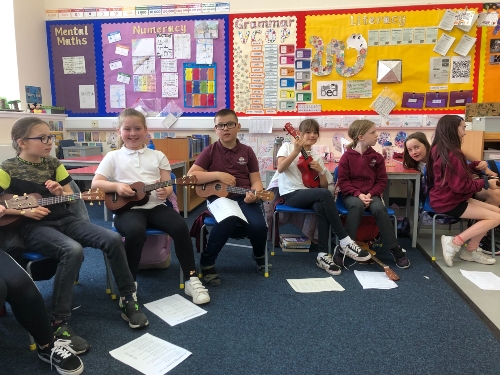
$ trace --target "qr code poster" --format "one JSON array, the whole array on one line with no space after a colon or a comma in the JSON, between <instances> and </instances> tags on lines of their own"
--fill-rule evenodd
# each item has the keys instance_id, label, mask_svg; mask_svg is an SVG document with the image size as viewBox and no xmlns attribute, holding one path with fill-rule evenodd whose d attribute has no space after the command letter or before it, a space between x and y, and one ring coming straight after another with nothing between
<instances>
[{"instance_id":1,"label":"qr code poster","mask_svg":"<svg viewBox=\"0 0 500 375\"><path fill-rule=\"evenodd\" d=\"M471 75L471 56L464 56L466 57L458 56L452 56L451 61L450 83L469 83Z\"/></svg>"}]
</instances>

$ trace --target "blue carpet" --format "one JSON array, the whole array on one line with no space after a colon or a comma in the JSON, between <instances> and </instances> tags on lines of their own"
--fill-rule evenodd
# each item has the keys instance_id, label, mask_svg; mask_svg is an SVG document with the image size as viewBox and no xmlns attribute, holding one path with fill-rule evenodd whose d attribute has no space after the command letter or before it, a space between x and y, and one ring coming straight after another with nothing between
<instances>
[{"instance_id":1,"label":"blue carpet","mask_svg":"<svg viewBox=\"0 0 500 375\"><path fill-rule=\"evenodd\" d=\"M121 319L117 303L104 294L105 274L102 252L86 248L79 284L74 288L74 309L71 326L92 344L92 350L82 357L87 374L139 374L135 370L111 357L109 351L123 345L147 332L190 351L194 354L168 374L399 374L500 374L500 343L474 313L443 279L418 250L410 248L410 239L402 238L399 243L408 250L412 268L405 270L396 269L388 251L380 250L379 257L393 268L401 278L395 290L363 290L353 274L352 269L382 271L377 265L356 265L335 278L347 291L341 292L298 294L287 283L286 278L328 277L326 273L315 266L316 253L283 253L279 248L271 261L274 270L267 279L257 273L249 249L225 246L216 264L223 286L210 289L212 302L202 307L209 313L172 328L146 309L150 324L148 328L139 331L133 330ZM0 374L41 374L49 372L49 366L38 360L36 354L28 351L26 334L8 310L8 315L0 319ZM185 295L179 288L179 265L174 255L169 269L141 271L138 278L140 303L146 303L177 293ZM102 221L102 206L88 208L92 220L101 225L111 226ZM37 282L48 303L51 293L52 281ZM202 208L190 213L190 225Z\"/></svg>"}]
</instances>

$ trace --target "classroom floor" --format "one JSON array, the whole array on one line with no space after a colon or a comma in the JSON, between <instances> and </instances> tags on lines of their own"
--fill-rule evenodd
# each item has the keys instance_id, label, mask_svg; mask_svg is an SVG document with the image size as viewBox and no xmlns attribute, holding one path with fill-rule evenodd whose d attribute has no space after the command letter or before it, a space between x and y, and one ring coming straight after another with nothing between
<instances>
[{"instance_id":1,"label":"classroom floor","mask_svg":"<svg viewBox=\"0 0 500 375\"><path fill-rule=\"evenodd\" d=\"M440 240L442 235L458 234L460 231L459 223L453 225L450 232L447 225L436 225L436 249L435 253L436 259L434 265L440 269L445 278L449 278L450 284L455 287L457 292L470 304L473 309L490 328L496 336L500 339L500 297L499 299L500 291L492 291L482 290L462 275L460 269L471 271L493 272L495 275L500 276L500 257L497 257L497 263L493 265L484 265L473 262L467 262L460 259L458 253L454 259L454 263L453 267L449 267L445 264L442 253L442 248ZM417 246L431 257L432 251L432 226L422 228L419 234L417 242ZM411 252L409 255L411 261Z\"/></svg>"}]
</instances>

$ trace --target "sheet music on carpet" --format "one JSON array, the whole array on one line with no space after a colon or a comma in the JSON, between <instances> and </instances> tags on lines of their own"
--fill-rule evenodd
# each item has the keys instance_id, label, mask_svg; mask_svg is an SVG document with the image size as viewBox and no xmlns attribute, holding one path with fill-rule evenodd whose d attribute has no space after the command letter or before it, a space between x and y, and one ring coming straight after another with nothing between
<instances>
[{"instance_id":1,"label":"sheet music on carpet","mask_svg":"<svg viewBox=\"0 0 500 375\"><path fill-rule=\"evenodd\" d=\"M473 271L461 270L462 275L472 282L481 289L486 290L500 290L500 277L491 272Z\"/></svg>"},{"instance_id":2,"label":"sheet music on carpet","mask_svg":"<svg viewBox=\"0 0 500 375\"><path fill-rule=\"evenodd\" d=\"M221 197L210 203L207 200L207 207L214 217L217 222L220 222L228 217L232 216L236 216L248 223L248 222L237 202L227 198Z\"/></svg>"},{"instance_id":3,"label":"sheet music on carpet","mask_svg":"<svg viewBox=\"0 0 500 375\"><path fill-rule=\"evenodd\" d=\"M176 294L171 296L163 298L159 300L144 304L145 307L170 325L174 326L207 313L208 312L178 294Z\"/></svg>"},{"instance_id":4,"label":"sheet music on carpet","mask_svg":"<svg viewBox=\"0 0 500 375\"><path fill-rule=\"evenodd\" d=\"M389 279L385 272L381 272L359 271L355 270L354 273L360 283L363 287L363 289L387 289L398 288L397 284L393 281Z\"/></svg>"},{"instance_id":5,"label":"sheet music on carpet","mask_svg":"<svg viewBox=\"0 0 500 375\"><path fill-rule=\"evenodd\" d=\"M296 292L301 293L312 293L330 291L344 291L345 289L336 281L331 277L327 277L325 278L317 278L295 279L287 279L287 281Z\"/></svg>"},{"instance_id":6,"label":"sheet music on carpet","mask_svg":"<svg viewBox=\"0 0 500 375\"><path fill-rule=\"evenodd\" d=\"M142 336L120 347L109 352L111 356L144 374L151 375L163 375L174 368L192 354L192 353L178 346L147 333Z\"/></svg>"}]
</instances>

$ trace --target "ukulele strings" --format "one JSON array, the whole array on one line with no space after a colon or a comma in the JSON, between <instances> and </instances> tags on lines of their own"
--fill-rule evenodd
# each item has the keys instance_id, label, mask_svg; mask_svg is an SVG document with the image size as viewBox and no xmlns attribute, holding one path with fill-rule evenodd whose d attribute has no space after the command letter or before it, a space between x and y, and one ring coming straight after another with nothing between
<instances>
[{"instance_id":1,"label":"ukulele strings","mask_svg":"<svg viewBox=\"0 0 500 375\"><path fill-rule=\"evenodd\" d=\"M158 188L170 186L172 185L172 181L175 181L173 180L168 180L170 181L165 181L152 184L148 185L144 185L143 189L142 190L143 192L147 192L158 189Z\"/></svg>"}]
</instances>

